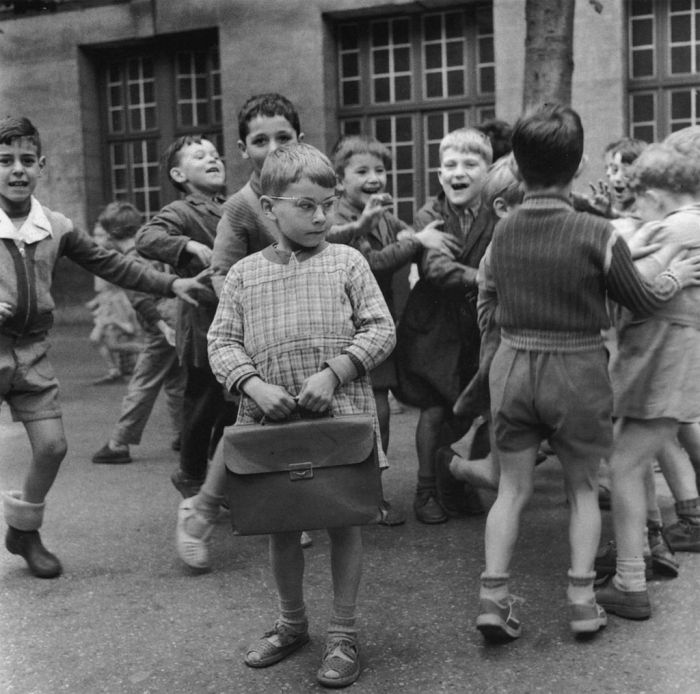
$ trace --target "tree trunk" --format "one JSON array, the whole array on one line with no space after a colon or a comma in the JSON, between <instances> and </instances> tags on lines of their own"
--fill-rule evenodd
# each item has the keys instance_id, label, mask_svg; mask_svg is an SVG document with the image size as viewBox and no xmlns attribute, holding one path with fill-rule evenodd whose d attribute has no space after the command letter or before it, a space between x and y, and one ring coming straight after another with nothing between
<instances>
[{"instance_id":1,"label":"tree trunk","mask_svg":"<svg viewBox=\"0 0 700 694\"><path fill-rule=\"evenodd\" d=\"M526 111L545 102L557 102L570 106L573 68L573 31L575 0L526 0L525 12L526 24L524 87L523 96L523 110Z\"/></svg>"}]
</instances>

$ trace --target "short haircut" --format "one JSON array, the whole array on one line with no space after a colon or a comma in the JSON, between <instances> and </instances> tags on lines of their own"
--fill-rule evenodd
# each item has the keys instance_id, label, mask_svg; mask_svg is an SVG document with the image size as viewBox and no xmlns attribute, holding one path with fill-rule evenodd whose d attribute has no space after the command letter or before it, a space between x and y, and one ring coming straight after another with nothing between
<instances>
[{"instance_id":1,"label":"short haircut","mask_svg":"<svg viewBox=\"0 0 700 694\"><path fill-rule=\"evenodd\" d=\"M357 135L346 135L341 137L333 148L332 153L333 165L338 176L342 177L351 157L358 154L369 154L381 159L384 165L387 169L391 167L392 159L389 149L380 141L375 137L359 134Z\"/></svg>"},{"instance_id":2,"label":"short haircut","mask_svg":"<svg viewBox=\"0 0 700 694\"><path fill-rule=\"evenodd\" d=\"M180 165L180 153L183 148L192 144L200 144L205 137L198 134L188 134L177 138L167 147L162 156L161 161L161 165L172 185L179 191L186 193L189 191L186 186L172 179L170 173L171 169Z\"/></svg>"},{"instance_id":3,"label":"short haircut","mask_svg":"<svg viewBox=\"0 0 700 694\"><path fill-rule=\"evenodd\" d=\"M302 142L284 145L272 152L266 157L261 171L260 180L261 189L264 195L275 196L282 195L290 185L306 178L313 183L326 188L335 188L336 182L336 176L329 159L319 150L311 145Z\"/></svg>"},{"instance_id":4,"label":"short haircut","mask_svg":"<svg viewBox=\"0 0 700 694\"><path fill-rule=\"evenodd\" d=\"M496 198L502 198L509 206L520 204L524 198L524 193L513 155L509 154L497 160L490 167L484 179L482 187L482 203L491 208Z\"/></svg>"},{"instance_id":5,"label":"short haircut","mask_svg":"<svg viewBox=\"0 0 700 694\"><path fill-rule=\"evenodd\" d=\"M523 179L528 186L539 187L564 186L572 181L579 167L583 153L584 139L583 127L579 115L572 108L556 104L546 104L519 118L514 127L512 139L513 152Z\"/></svg>"},{"instance_id":6,"label":"short haircut","mask_svg":"<svg viewBox=\"0 0 700 694\"><path fill-rule=\"evenodd\" d=\"M108 204L100 214L97 221L109 237L115 240L122 240L133 237L142 224L143 220L142 215L134 205L125 201L116 201Z\"/></svg>"},{"instance_id":7,"label":"short haircut","mask_svg":"<svg viewBox=\"0 0 700 694\"><path fill-rule=\"evenodd\" d=\"M666 143L650 144L636 160L630 170L628 186L635 194L654 188L676 194L689 194L696 195L700 190L700 154L696 152L685 153Z\"/></svg>"},{"instance_id":8,"label":"short haircut","mask_svg":"<svg viewBox=\"0 0 700 694\"><path fill-rule=\"evenodd\" d=\"M249 133L249 122L258 116L268 117L281 116L288 121L298 136L301 132L300 120L298 112L290 100L280 94L275 92L256 95L249 98L243 105L238 113L238 119L239 139L244 143Z\"/></svg>"},{"instance_id":9,"label":"short haircut","mask_svg":"<svg viewBox=\"0 0 700 694\"><path fill-rule=\"evenodd\" d=\"M476 129L484 133L490 140L493 152L493 160L494 162L512 151L511 141L512 133L512 127L507 121L496 119L492 119L475 126Z\"/></svg>"},{"instance_id":10,"label":"short haircut","mask_svg":"<svg viewBox=\"0 0 700 694\"><path fill-rule=\"evenodd\" d=\"M620 161L624 164L629 164L633 163L646 147L648 143L640 139L624 137L616 141L609 143L604 150L604 154L612 154L610 155L620 154Z\"/></svg>"},{"instance_id":11,"label":"short haircut","mask_svg":"<svg viewBox=\"0 0 700 694\"><path fill-rule=\"evenodd\" d=\"M469 128L467 127L454 130L446 134L442 139L439 146L439 155L441 162L445 149L452 148L465 153L473 153L482 157L489 166L493 162L493 150L489 137L481 131L475 128Z\"/></svg>"},{"instance_id":12,"label":"short haircut","mask_svg":"<svg viewBox=\"0 0 700 694\"><path fill-rule=\"evenodd\" d=\"M689 126L673 133L666 137L663 143L673 147L681 152L689 154L693 153L700 154L700 124L693 126Z\"/></svg>"},{"instance_id":13,"label":"short haircut","mask_svg":"<svg viewBox=\"0 0 700 694\"><path fill-rule=\"evenodd\" d=\"M36 148L38 156L41 156L42 147L40 137L38 130L28 118L24 117L6 117L0 121L0 144L7 145L11 145L13 141L24 138L30 141Z\"/></svg>"}]
</instances>

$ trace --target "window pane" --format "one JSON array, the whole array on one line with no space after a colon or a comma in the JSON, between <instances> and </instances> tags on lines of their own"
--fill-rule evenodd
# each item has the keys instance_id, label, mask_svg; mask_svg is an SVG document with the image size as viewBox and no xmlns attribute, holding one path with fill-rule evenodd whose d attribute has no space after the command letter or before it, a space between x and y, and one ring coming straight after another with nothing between
<instances>
[{"instance_id":1,"label":"window pane","mask_svg":"<svg viewBox=\"0 0 700 694\"><path fill-rule=\"evenodd\" d=\"M465 126L465 116L464 112L452 112L447 114L447 128L448 132Z\"/></svg>"},{"instance_id":2,"label":"window pane","mask_svg":"<svg viewBox=\"0 0 700 694\"><path fill-rule=\"evenodd\" d=\"M116 110L111 112L110 127L110 132L114 133L118 133L122 132L124 127L123 118L123 114L121 110Z\"/></svg>"},{"instance_id":3,"label":"window pane","mask_svg":"<svg viewBox=\"0 0 700 694\"><path fill-rule=\"evenodd\" d=\"M688 91L684 91L680 92L671 92L671 116L673 120L678 120L684 118L690 118L691 114L691 93Z\"/></svg>"},{"instance_id":4,"label":"window pane","mask_svg":"<svg viewBox=\"0 0 700 694\"><path fill-rule=\"evenodd\" d=\"M397 217L403 221L412 222L413 218L413 203L410 201L400 201L397 206Z\"/></svg>"},{"instance_id":5,"label":"window pane","mask_svg":"<svg viewBox=\"0 0 700 694\"><path fill-rule=\"evenodd\" d=\"M432 41L441 39L442 33L442 24L440 15L427 15L423 21L423 27L424 37L426 41Z\"/></svg>"},{"instance_id":6,"label":"window pane","mask_svg":"<svg viewBox=\"0 0 700 694\"><path fill-rule=\"evenodd\" d=\"M686 73L690 72L691 64L691 50L689 46L684 46L680 47L671 47L671 73L674 74Z\"/></svg>"},{"instance_id":7,"label":"window pane","mask_svg":"<svg viewBox=\"0 0 700 694\"><path fill-rule=\"evenodd\" d=\"M389 44L389 27L388 22L375 22L372 26L372 44L375 46L385 46Z\"/></svg>"},{"instance_id":8,"label":"window pane","mask_svg":"<svg viewBox=\"0 0 700 694\"><path fill-rule=\"evenodd\" d=\"M440 44L429 44L425 46L425 65L426 69L431 69L440 68L442 65L442 52Z\"/></svg>"},{"instance_id":9,"label":"window pane","mask_svg":"<svg viewBox=\"0 0 700 694\"><path fill-rule=\"evenodd\" d=\"M341 123L341 132L345 135L354 135L361 134L362 130L362 125L360 120L346 120Z\"/></svg>"},{"instance_id":10,"label":"window pane","mask_svg":"<svg viewBox=\"0 0 700 694\"><path fill-rule=\"evenodd\" d=\"M636 122L652 121L656 118L655 109L655 104L653 94L644 94L642 95L635 95L632 101L633 105L632 112L632 120Z\"/></svg>"},{"instance_id":11,"label":"window pane","mask_svg":"<svg viewBox=\"0 0 700 694\"><path fill-rule=\"evenodd\" d=\"M485 67L480 70L480 85L479 89L480 93L493 93L495 90L495 72L493 67Z\"/></svg>"},{"instance_id":12,"label":"window pane","mask_svg":"<svg viewBox=\"0 0 700 694\"><path fill-rule=\"evenodd\" d=\"M430 73L426 75L426 98L438 98L443 95L442 82L442 73Z\"/></svg>"},{"instance_id":13,"label":"window pane","mask_svg":"<svg viewBox=\"0 0 700 694\"><path fill-rule=\"evenodd\" d=\"M442 115L428 115L426 119L426 132L428 140L434 140L439 139L443 136L442 123Z\"/></svg>"},{"instance_id":14,"label":"window pane","mask_svg":"<svg viewBox=\"0 0 700 694\"><path fill-rule=\"evenodd\" d=\"M359 57L357 53L348 53L342 55L341 62L341 73L343 77L350 77L359 75Z\"/></svg>"},{"instance_id":15,"label":"window pane","mask_svg":"<svg viewBox=\"0 0 700 694\"><path fill-rule=\"evenodd\" d=\"M374 78L374 102L379 103L390 102L390 82L389 78Z\"/></svg>"},{"instance_id":16,"label":"window pane","mask_svg":"<svg viewBox=\"0 0 700 694\"><path fill-rule=\"evenodd\" d=\"M411 99L411 80L410 76L400 76L395 79L395 101L406 101Z\"/></svg>"},{"instance_id":17,"label":"window pane","mask_svg":"<svg viewBox=\"0 0 700 694\"><path fill-rule=\"evenodd\" d=\"M458 96L464 94L464 72L461 70L452 70L447 73L447 88L448 96ZM483 77L482 80L482 91L486 91L483 88Z\"/></svg>"},{"instance_id":18,"label":"window pane","mask_svg":"<svg viewBox=\"0 0 700 694\"><path fill-rule=\"evenodd\" d=\"M359 82L355 81L343 82L342 93L342 100L344 105L355 105L360 103L359 88Z\"/></svg>"},{"instance_id":19,"label":"window pane","mask_svg":"<svg viewBox=\"0 0 700 694\"><path fill-rule=\"evenodd\" d=\"M494 45L493 38L489 37L483 38L478 40L479 54L479 60L482 62L494 62L495 58L494 51Z\"/></svg>"},{"instance_id":20,"label":"window pane","mask_svg":"<svg viewBox=\"0 0 700 694\"><path fill-rule=\"evenodd\" d=\"M373 72L376 74L386 74L390 72L389 53L389 49L373 50Z\"/></svg>"},{"instance_id":21,"label":"window pane","mask_svg":"<svg viewBox=\"0 0 700 694\"><path fill-rule=\"evenodd\" d=\"M654 73L654 69L653 60L654 54L653 50L639 50L634 52L632 64L632 76L637 77L652 76Z\"/></svg>"},{"instance_id":22,"label":"window pane","mask_svg":"<svg viewBox=\"0 0 700 694\"><path fill-rule=\"evenodd\" d=\"M396 138L397 142L411 142L413 139L412 117L396 117Z\"/></svg>"},{"instance_id":23,"label":"window pane","mask_svg":"<svg viewBox=\"0 0 700 694\"><path fill-rule=\"evenodd\" d=\"M397 72L405 72L409 71L411 67L410 54L410 50L407 48L398 48L394 50L394 70Z\"/></svg>"},{"instance_id":24,"label":"window pane","mask_svg":"<svg viewBox=\"0 0 700 694\"><path fill-rule=\"evenodd\" d=\"M439 142L429 144L428 149L428 167L432 169L439 167L440 163L439 158Z\"/></svg>"},{"instance_id":25,"label":"window pane","mask_svg":"<svg viewBox=\"0 0 700 694\"><path fill-rule=\"evenodd\" d=\"M639 19L632 22L631 42L633 46L649 45L653 44L653 19Z\"/></svg>"},{"instance_id":26,"label":"window pane","mask_svg":"<svg viewBox=\"0 0 700 694\"><path fill-rule=\"evenodd\" d=\"M489 3L489 5L482 6L477 9L477 22L478 32L481 34L488 34L493 33L493 18L492 7Z\"/></svg>"},{"instance_id":27,"label":"window pane","mask_svg":"<svg viewBox=\"0 0 700 694\"><path fill-rule=\"evenodd\" d=\"M340 43L340 50L350 50L358 48L359 41L358 26L355 24L350 24L348 25L341 25L339 29Z\"/></svg>"},{"instance_id":28,"label":"window pane","mask_svg":"<svg viewBox=\"0 0 700 694\"><path fill-rule=\"evenodd\" d=\"M396 156L394 164L395 168L400 169L411 169L413 166L413 146L396 146Z\"/></svg>"},{"instance_id":29,"label":"window pane","mask_svg":"<svg viewBox=\"0 0 700 694\"><path fill-rule=\"evenodd\" d=\"M453 41L446 45L447 60L446 62L448 67L461 66L464 64L464 47L462 41ZM481 57L482 61L489 61L488 57L485 57L482 52Z\"/></svg>"},{"instance_id":30,"label":"window pane","mask_svg":"<svg viewBox=\"0 0 700 694\"><path fill-rule=\"evenodd\" d=\"M180 103L178 111L178 122L183 126L193 126L193 117L191 108L190 104Z\"/></svg>"},{"instance_id":31,"label":"window pane","mask_svg":"<svg viewBox=\"0 0 700 694\"><path fill-rule=\"evenodd\" d=\"M653 126L643 125L645 126L637 126L633 127L632 131L632 135L634 138L642 140L648 143L654 142L656 138Z\"/></svg>"},{"instance_id":32,"label":"window pane","mask_svg":"<svg viewBox=\"0 0 700 694\"><path fill-rule=\"evenodd\" d=\"M402 173L396 175L396 195L401 198L412 197L413 193L413 175L409 173Z\"/></svg>"},{"instance_id":33,"label":"window pane","mask_svg":"<svg viewBox=\"0 0 700 694\"><path fill-rule=\"evenodd\" d=\"M630 2L630 11L632 15L640 15L653 14L653 0L634 0L634 2Z\"/></svg>"},{"instance_id":34,"label":"window pane","mask_svg":"<svg viewBox=\"0 0 700 694\"><path fill-rule=\"evenodd\" d=\"M688 15L684 15L680 16L671 16L671 42L686 42L691 40L691 23Z\"/></svg>"},{"instance_id":35,"label":"window pane","mask_svg":"<svg viewBox=\"0 0 700 694\"><path fill-rule=\"evenodd\" d=\"M686 11L691 9L692 0L671 0L671 12L682 11Z\"/></svg>"},{"instance_id":36,"label":"window pane","mask_svg":"<svg viewBox=\"0 0 700 694\"><path fill-rule=\"evenodd\" d=\"M403 19L393 22L393 40L395 44L405 44L410 42L410 28L411 24L409 19Z\"/></svg>"},{"instance_id":37,"label":"window pane","mask_svg":"<svg viewBox=\"0 0 700 694\"><path fill-rule=\"evenodd\" d=\"M381 141L385 143L391 141L391 118L377 118L375 121L375 136Z\"/></svg>"},{"instance_id":38,"label":"window pane","mask_svg":"<svg viewBox=\"0 0 700 694\"><path fill-rule=\"evenodd\" d=\"M458 38L463 36L463 13L460 12L456 13L447 13L445 16L445 36L448 38Z\"/></svg>"}]
</instances>

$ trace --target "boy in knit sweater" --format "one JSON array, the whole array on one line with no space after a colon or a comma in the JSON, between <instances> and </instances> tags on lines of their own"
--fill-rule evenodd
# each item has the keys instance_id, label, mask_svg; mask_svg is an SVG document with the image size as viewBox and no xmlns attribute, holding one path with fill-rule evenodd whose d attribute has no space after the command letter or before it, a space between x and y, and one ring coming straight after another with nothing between
<instances>
[{"instance_id":1,"label":"boy in knit sweater","mask_svg":"<svg viewBox=\"0 0 700 694\"><path fill-rule=\"evenodd\" d=\"M606 219L572 210L570 189L583 157L583 129L578 114L568 107L546 105L516 122L512 138L514 155L526 190L522 206L497 224L485 261L486 271L479 292L493 292L497 298L496 321L501 330L501 342L490 369L491 414L501 474L498 496L489 513L485 531L485 570L481 577L480 606L476 626L488 640L509 640L522 634L515 600L508 588L510 562L517 537L521 512L532 494L534 465L541 440L548 439L562 466L569 505L571 556L567 594L570 627L575 634L594 633L607 624L606 612L595 602L593 565L600 533L600 515L597 499L598 462L609 455L612 442L612 399L606 352L600 331L609 327L605 294L639 314L647 314L680 289L682 281L669 270L649 285L644 282L635 269L629 247ZM682 249L666 247L659 261L663 268Z\"/></svg>"}]
</instances>

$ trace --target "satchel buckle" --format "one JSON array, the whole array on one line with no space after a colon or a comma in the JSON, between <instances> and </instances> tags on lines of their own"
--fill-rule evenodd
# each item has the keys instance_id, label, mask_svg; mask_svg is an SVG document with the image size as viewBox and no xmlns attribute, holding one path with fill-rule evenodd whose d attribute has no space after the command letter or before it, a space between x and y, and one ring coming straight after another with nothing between
<instances>
[{"instance_id":1,"label":"satchel buckle","mask_svg":"<svg viewBox=\"0 0 700 694\"><path fill-rule=\"evenodd\" d=\"M299 481L311 479L314 477L312 463L310 462L304 462L302 463L290 464L288 467L291 481Z\"/></svg>"}]
</instances>

